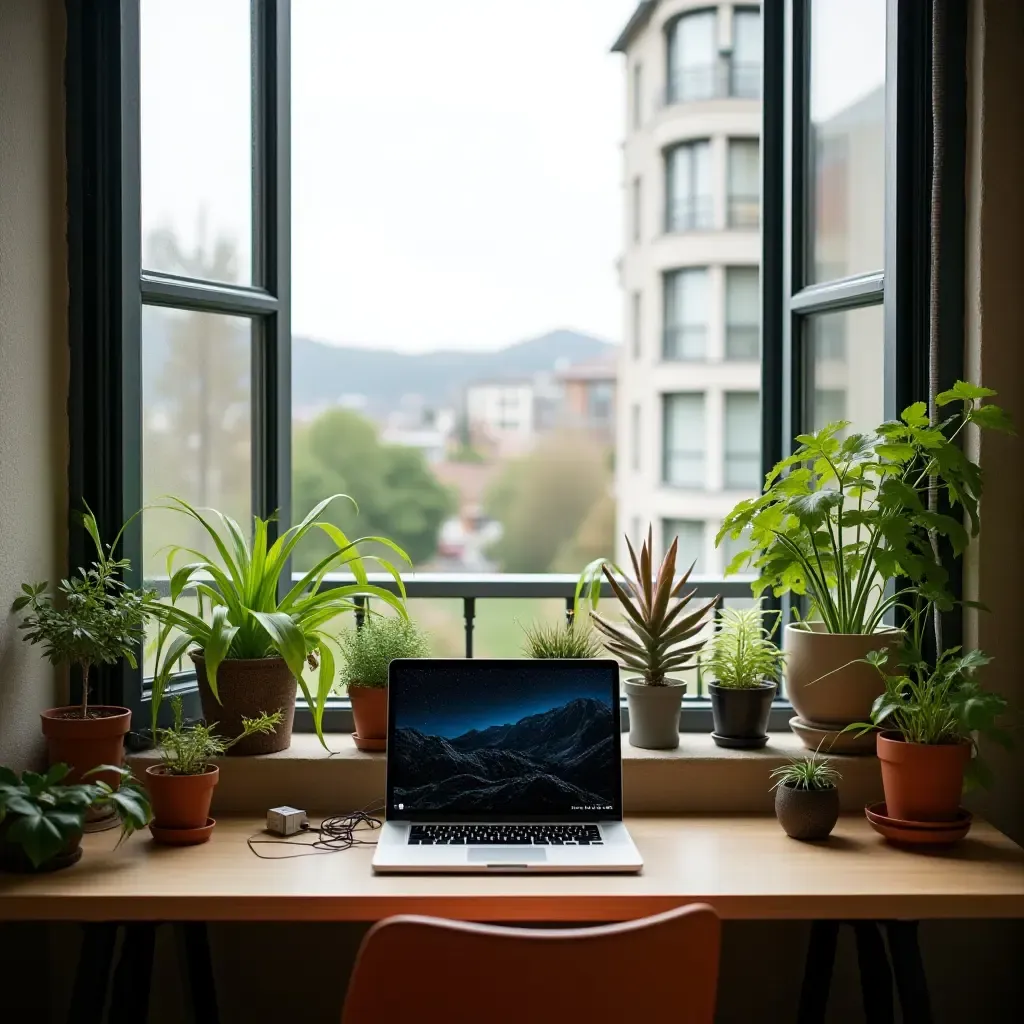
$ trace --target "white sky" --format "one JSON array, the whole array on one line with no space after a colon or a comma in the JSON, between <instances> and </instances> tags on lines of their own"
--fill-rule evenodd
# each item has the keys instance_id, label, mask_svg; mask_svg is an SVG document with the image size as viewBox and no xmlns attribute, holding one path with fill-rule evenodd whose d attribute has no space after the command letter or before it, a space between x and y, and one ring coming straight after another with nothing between
<instances>
[{"instance_id":1,"label":"white sky","mask_svg":"<svg viewBox=\"0 0 1024 1024\"><path fill-rule=\"evenodd\" d=\"M811 27L812 45L810 105L812 120L823 121L835 115L885 82L885 46L886 0L811 0Z\"/></svg>"}]
</instances>

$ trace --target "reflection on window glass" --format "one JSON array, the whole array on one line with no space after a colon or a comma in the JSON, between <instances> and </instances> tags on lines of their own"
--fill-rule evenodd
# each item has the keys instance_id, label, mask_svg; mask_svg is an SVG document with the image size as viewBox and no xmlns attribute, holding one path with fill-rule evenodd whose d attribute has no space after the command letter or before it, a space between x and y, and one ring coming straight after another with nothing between
<instances>
[{"instance_id":1,"label":"reflection on window glass","mask_svg":"<svg viewBox=\"0 0 1024 1024\"><path fill-rule=\"evenodd\" d=\"M813 283L881 269L883 261L885 46L886 0L817 0L808 6L811 29L810 113L811 117L809 215L811 252L808 269Z\"/></svg>"},{"instance_id":2,"label":"reflection on window glass","mask_svg":"<svg viewBox=\"0 0 1024 1024\"><path fill-rule=\"evenodd\" d=\"M250 0L142 0L140 11L141 218L143 237L143 264L147 269L194 277L249 283L251 279L252 90ZM232 260L202 261L202 252L213 246L231 249Z\"/></svg>"},{"instance_id":3,"label":"reflection on window glass","mask_svg":"<svg viewBox=\"0 0 1024 1024\"><path fill-rule=\"evenodd\" d=\"M667 273L664 277L664 316L663 359L673 361L701 360L706 357L707 346L709 293L708 272L706 268L687 268Z\"/></svg>"},{"instance_id":4,"label":"reflection on window glass","mask_svg":"<svg viewBox=\"0 0 1024 1024\"><path fill-rule=\"evenodd\" d=\"M701 392L663 395L663 480L669 486L703 490L705 486L705 451L704 396Z\"/></svg>"},{"instance_id":5,"label":"reflection on window glass","mask_svg":"<svg viewBox=\"0 0 1024 1024\"><path fill-rule=\"evenodd\" d=\"M678 538L677 565L678 571L682 572L694 565L694 575L704 574L705 570L705 524L703 520L668 518L662 522L662 537L663 551L667 551L674 538Z\"/></svg>"}]
</instances>

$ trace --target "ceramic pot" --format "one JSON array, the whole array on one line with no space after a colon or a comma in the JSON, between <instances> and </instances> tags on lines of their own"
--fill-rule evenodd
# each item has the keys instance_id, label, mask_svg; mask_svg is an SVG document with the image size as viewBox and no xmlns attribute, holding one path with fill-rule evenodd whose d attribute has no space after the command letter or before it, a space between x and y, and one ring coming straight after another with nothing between
<instances>
[{"instance_id":1,"label":"ceramic pot","mask_svg":"<svg viewBox=\"0 0 1024 1024\"><path fill-rule=\"evenodd\" d=\"M822 622L788 624L785 629L786 671L786 693L800 720L817 725L843 727L851 723L869 720L872 703L884 690L884 680L876 668L858 661L872 651L886 648L894 650L902 640L902 630L884 629L872 634L834 634L826 632Z\"/></svg>"},{"instance_id":2,"label":"ceramic pot","mask_svg":"<svg viewBox=\"0 0 1024 1024\"><path fill-rule=\"evenodd\" d=\"M959 811L965 771L971 756L971 746L968 742L928 745L905 742L898 733L888 731L877 734L876 747L881 766L882 781L888 817L901 820L920 822L956 820Z\"/></svg>"},{"instance_id":3,"label":"ceramic pot","mask_svg":"<svg viewBox=\"0 0 1024 1024\"><path fill-rule=\"evenodd\" d=\"M33 865L21 846L7 843L5 836L6 831L17 818L10 814L0 826L0 871L16 873L45 873L71 866L81 859L82 853L80 845L82 833L77 833L70 838L61 852L37 867Z\"/></svg>"},{"instance_id":4,"label":"ceramic pot","mask_svg":"<svg viewBox=\"0 0 1024 1024\"><path fill-rule=\"evenodd\" d=\"M210 765L205 773L197 775L177 775L169 773L163 765L154 765L146 769L146 785L153 812L153 823L160 829L195 829L205 826L209 817L214 788L219 780L219 767Z\"/></svg>"},{"instance_id":5,"label":"ceramic pot","mask_svg":"<svg viewBox=\"0 0 1024 1024\"><path fill-rule=\"evenodd\" d=\"M373 687L354 684L348 684L347 692L352 705L354 732L353 739L359 749L366 750L386 750L388 716L388 687Z\"/></svg>"},{"instance_id":6,"label":"ceramic pot","mask_svg":"<svg viewBox=\"0 0 1024 1024\"><path fill-rule=\"evenodd\" d=\"M676 749L679 745L679 723L682 698L686 690L686 684L677 680L667 680L666 685L656 686L649 685L638 679L627 679L624 684L629 714L629 741L632 746L643 749Z\"/></svg>"},{"instance_id":7,"label":"ceramic pot","mask_svg":"<svg viewBox=\"0 0 1024 1024\"><path fill-rule=\"evenodd\" d=\"M754 687L726 687L713 683L708 683L714 726L713 739L717 745L730 748L751 749L763 747L767 742L767 730L771 706L777 690L775 682L762 682Z\"/></svg>"},{"instance_id":8,"label":"ceramic pot","mask_svg":"<svg viewBox=\"0 0 1024 1024\"><path fill-rule=\"evenodd\" d=\"M792 787L786 784L779 784L775 790L775 808L777 818L785 832L792 838L805 841L820 840L827 838L837 822L840 810L838 789L834 786L824 789L812 790Z\"/></svg>"},{"instance_id":9,"label":"ceramic pot","mask_svg":"<svg viewBox=\"0 0 1024 1024\"><path fill-rule=\"evenodd\" d=\"M189 653L196 669L203 714L207 722L217 724L216 733L231 740L243 732L242 717L253 718L263 713L283 712L283 719L272 733L252 735L233 745L227 752L229 756L267 754L287 749L291 742L297 690L297 683L284 660L279 658L225 660L218 666L217 677L219 701L213 694L207 681L206 664L201 652L195 651Z\"/></svg>"},{"instance_id":10,"label":"ceramic pot","mask_svg":"<svg viewBox=\"0 0 1024 1024\"><path fill-rule=\"evenodd\" d=\"M80 709L77 705L49 709L41 712L42 731L47 743L49 764L66 763L72 770L63 782L70 785L79 783L85 773L101 764L120 766L124 758L124 737L130 729L131 711L125 707L96 705L88 707L88 718L80 718ZM109 773L101 773L90 777L89 781L103 780L116 789L120 782L119 776Z\"/></svg>"}]
</instances>

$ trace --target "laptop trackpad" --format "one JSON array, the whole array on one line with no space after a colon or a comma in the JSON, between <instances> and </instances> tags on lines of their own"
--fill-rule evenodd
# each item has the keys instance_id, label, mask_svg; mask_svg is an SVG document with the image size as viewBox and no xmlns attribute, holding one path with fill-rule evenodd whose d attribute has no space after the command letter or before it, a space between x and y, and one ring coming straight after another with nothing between
<instances>
[{"instance_id":1,"label":"laptop trackpad","mask_svg":"<svg viewBox=\"0 0 1024 1024\"><path fill-rule=\"evenodd\" d=\"M525 847L495 847L477 846L467 848L468 861L472 863L485 863L505 867L517 864L538 863L547 861L547 855L544 849Z\"/></svg>"}]
</instances>

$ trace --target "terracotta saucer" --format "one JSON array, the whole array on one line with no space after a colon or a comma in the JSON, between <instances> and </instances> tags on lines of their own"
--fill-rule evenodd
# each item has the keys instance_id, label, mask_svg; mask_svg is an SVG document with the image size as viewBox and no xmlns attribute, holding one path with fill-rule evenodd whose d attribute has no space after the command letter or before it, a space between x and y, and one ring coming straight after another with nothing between
<instances>
[{"instance_id":1,"label":"terracotta saucer","mask_svg":"<svg viewBox=\"0 0 1024 1024\"><path fill-rule=\"evenodd\" d=\"M209 817L205 826L192 829L170 828L162 828L150 823L149 828L155 841L165 845L198 845L209 840L216 824L215 818Z\"/></svg>"},{"instance_id":2,"label":"terracotta saucer","mask_svg":"<svg viewBox=\"0 0 1024 1024\"><path fill-rule=\"evenodd\" d=\"M816 750L820 748L820 752L823 756L834 755L874 755L876 751L876 739L874 731L858 736L852 732L844 733L840 727L808 722L796 716L789 720L789 726L800 738L809 749Z\"/></svg>"},{"instance_id":3,"label":"terracotta saucer","mask_svg":"<svg viewBox=\"0 0 1024 1024\"><path fill-rule=\"evenodd\" d=\"M386 738L362 738L357 733L353 733L352 738L358 750L370 752L381 751L386 751Z\"/></svg>"},{"instance_id":4,"label":"terracotta saucer","mask_svg":"<svg viewBox=\"0 0 1024 1024\"><path fill-rule=\"evenodd\" d=\"M878 804L866 809L866 815L873 829L893 844L903 845L947 846L953 844L966 836L972 826L970 817L950 823L945 823L945 828L919 827L882 816L872 817L871 811L880 808L884 808L884 804Z\"/></svg>"},{"instance_id":5,"label":"terracotta saucer","mask_svg":"<svg viewBox=\"0 0 1024 1024\"><path fill-rule=\"evenodd\" d=\"M876 822L888 826L902 829L911 828L933 831L947 831L952 828L971 823L973 814L963 807L959 808L955 818L948 821L915 821L899 819L888 816L885 801L866 806L865 813L869 821Z\"/></svg>"}]
</instances>

